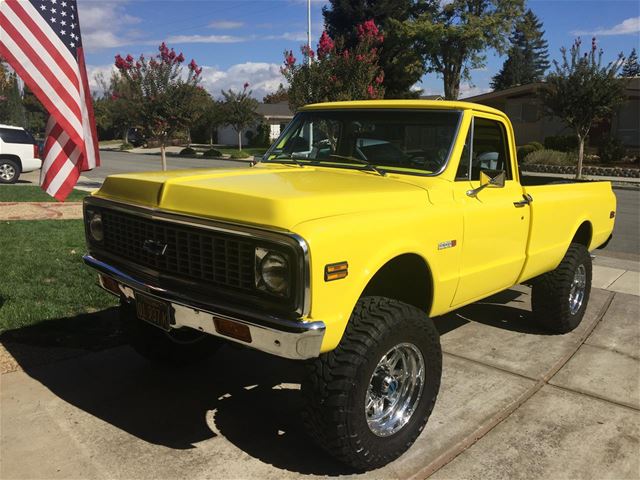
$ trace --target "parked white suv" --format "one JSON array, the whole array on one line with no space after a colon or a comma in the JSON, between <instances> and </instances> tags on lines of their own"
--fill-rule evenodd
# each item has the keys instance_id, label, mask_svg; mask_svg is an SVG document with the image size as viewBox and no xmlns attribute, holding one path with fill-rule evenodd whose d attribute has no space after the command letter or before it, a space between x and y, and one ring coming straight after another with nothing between
<instances>
[{"instance_id":1,"label":"parked white suv","mask_svg":"<svg viewBox=\"0 0 640 480\"><path fill-rule=\"evenodd\" d=\"M0 124L0 183L16 183L21 173L37 170L41 168L42 163L39 157L39 151L38 144L30 133L23 128L19 127Z\"/></svg>"}]
</instances>

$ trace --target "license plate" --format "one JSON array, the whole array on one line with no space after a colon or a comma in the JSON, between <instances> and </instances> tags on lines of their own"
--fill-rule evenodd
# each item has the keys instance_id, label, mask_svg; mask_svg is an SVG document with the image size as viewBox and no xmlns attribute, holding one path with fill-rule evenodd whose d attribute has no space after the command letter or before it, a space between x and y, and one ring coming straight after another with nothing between
<instances>
[{"instance_id":1,"label":"license plate","mask_svg":"<svg viewBox=\"0 0 640 480\"><path fill-rule=\"evenodd\" d=\"M136 293L136 307L137 317L142 320L152 324L166 331L170 331L171 306L168 302L160 301L142 294Z\"/></svg>"}]
</instances>

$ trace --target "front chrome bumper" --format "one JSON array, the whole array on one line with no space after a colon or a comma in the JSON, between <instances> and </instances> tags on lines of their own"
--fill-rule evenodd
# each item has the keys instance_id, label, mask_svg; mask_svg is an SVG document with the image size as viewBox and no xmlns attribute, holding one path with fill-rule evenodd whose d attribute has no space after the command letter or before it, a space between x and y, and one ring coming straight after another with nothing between
<instances>
[{"instance_id":1,"label":"front chrome bumper","mask_svg":"<svg viewBox=\"0 0 640 480\"><path fill-rule=\"evenodd\" d=\"M320 321L307 322L290 320L271 316L263 316L247 318L235 313L229 313L225 308L213 304L196 301L183 294L171 291L151 285L89 255L85 255L83 259L86 264L96 270L102 275L110 277L118 283L122 298L130 302L135 300L135 291L140 292L170 303L174 311L174 322L170 328L188 327L271 354L286 358L299 360L318 357L325 331L325 324ZM247 326L251 334L251 342L249 343L219 333L215 328L214 319L226 319ZM101 276L99 285L110 293L115 293L105 287Z\"/></svg>"}]
</instances>

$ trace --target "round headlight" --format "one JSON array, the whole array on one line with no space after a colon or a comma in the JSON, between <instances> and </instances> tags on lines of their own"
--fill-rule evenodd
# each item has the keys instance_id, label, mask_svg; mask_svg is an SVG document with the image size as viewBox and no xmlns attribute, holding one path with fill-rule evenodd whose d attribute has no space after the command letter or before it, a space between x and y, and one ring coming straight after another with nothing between
<instances>
[{"instance_id":1,"label":"round headlight","mask_svg":"<svg viewBox=\"0 0 640 480\"><path fill-rule=\"evenodd\" d=\"M104 233L102 219L100 213L92 213L90 217L89 224L89 231L92 239L98 242L102 241L104 237Z\"/></svg>"},{"instance_id":2,"label":"round headlight","mask_svg":"<svg viewBox=\"0 0 640 480\"><path fill-rule=\"evenodd\" d=\"M289 283L289 269L287 260L285 256L276 252L268 252L263 258L260 267L260 274L264 284L270 292L280 295L285 295L288 293Z\"/></svg>"}]
</instances>

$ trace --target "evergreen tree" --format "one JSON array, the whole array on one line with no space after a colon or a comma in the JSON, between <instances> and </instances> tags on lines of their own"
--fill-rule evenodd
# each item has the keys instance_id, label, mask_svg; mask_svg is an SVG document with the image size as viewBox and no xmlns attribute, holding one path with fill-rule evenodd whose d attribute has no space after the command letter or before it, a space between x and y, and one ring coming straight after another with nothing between
<instances>
[{"instance_id":1,"label":"evergreen tree","mask_svg":"<svg viewBox=\"0 0 640 480\"><path fill-rule=\"evenodd\" d=\"M511 37L511 46L506 59L500 72L492 78L491 86L495 90L500 90L515 86L541 81L544 77L546 71L549 67L548 43L544 38L544 30L542 30L542 23L529 8L521 20L517 22Z\"/></svg>"},{"instance_id":2,"label":"evergreen tree","mask_svg":"<svg viewBox=\"0 0 640 480\"><path fill-rule=\"evenodd\" d=\"M640 77L640 66L638 63L638 58L637 53L635 48L633 48L629 56L625 62L623 67L622 76L627 78L632 77Z\"/></svg>"},{"instance_id":3,"label":"evergreen tree","mask_svg":"<svg viewBox=\"0 0 640 480\"><path fill-rule=\"evenodd\" d=\"M412 39L403 33L399 25L413 17L414 0L330 0L329 5L323 7L323 13L327 34L343 49L354 49L359 42L358 33L355 27L371 19L379 27L384 38L384 45L379 52L379 65L384 73L385 98L403 98L416 97L420 92L411 91L411 87L417 83L425 72L424 64L419 53L414 47Z\"/></svg>"}]
</instances>

